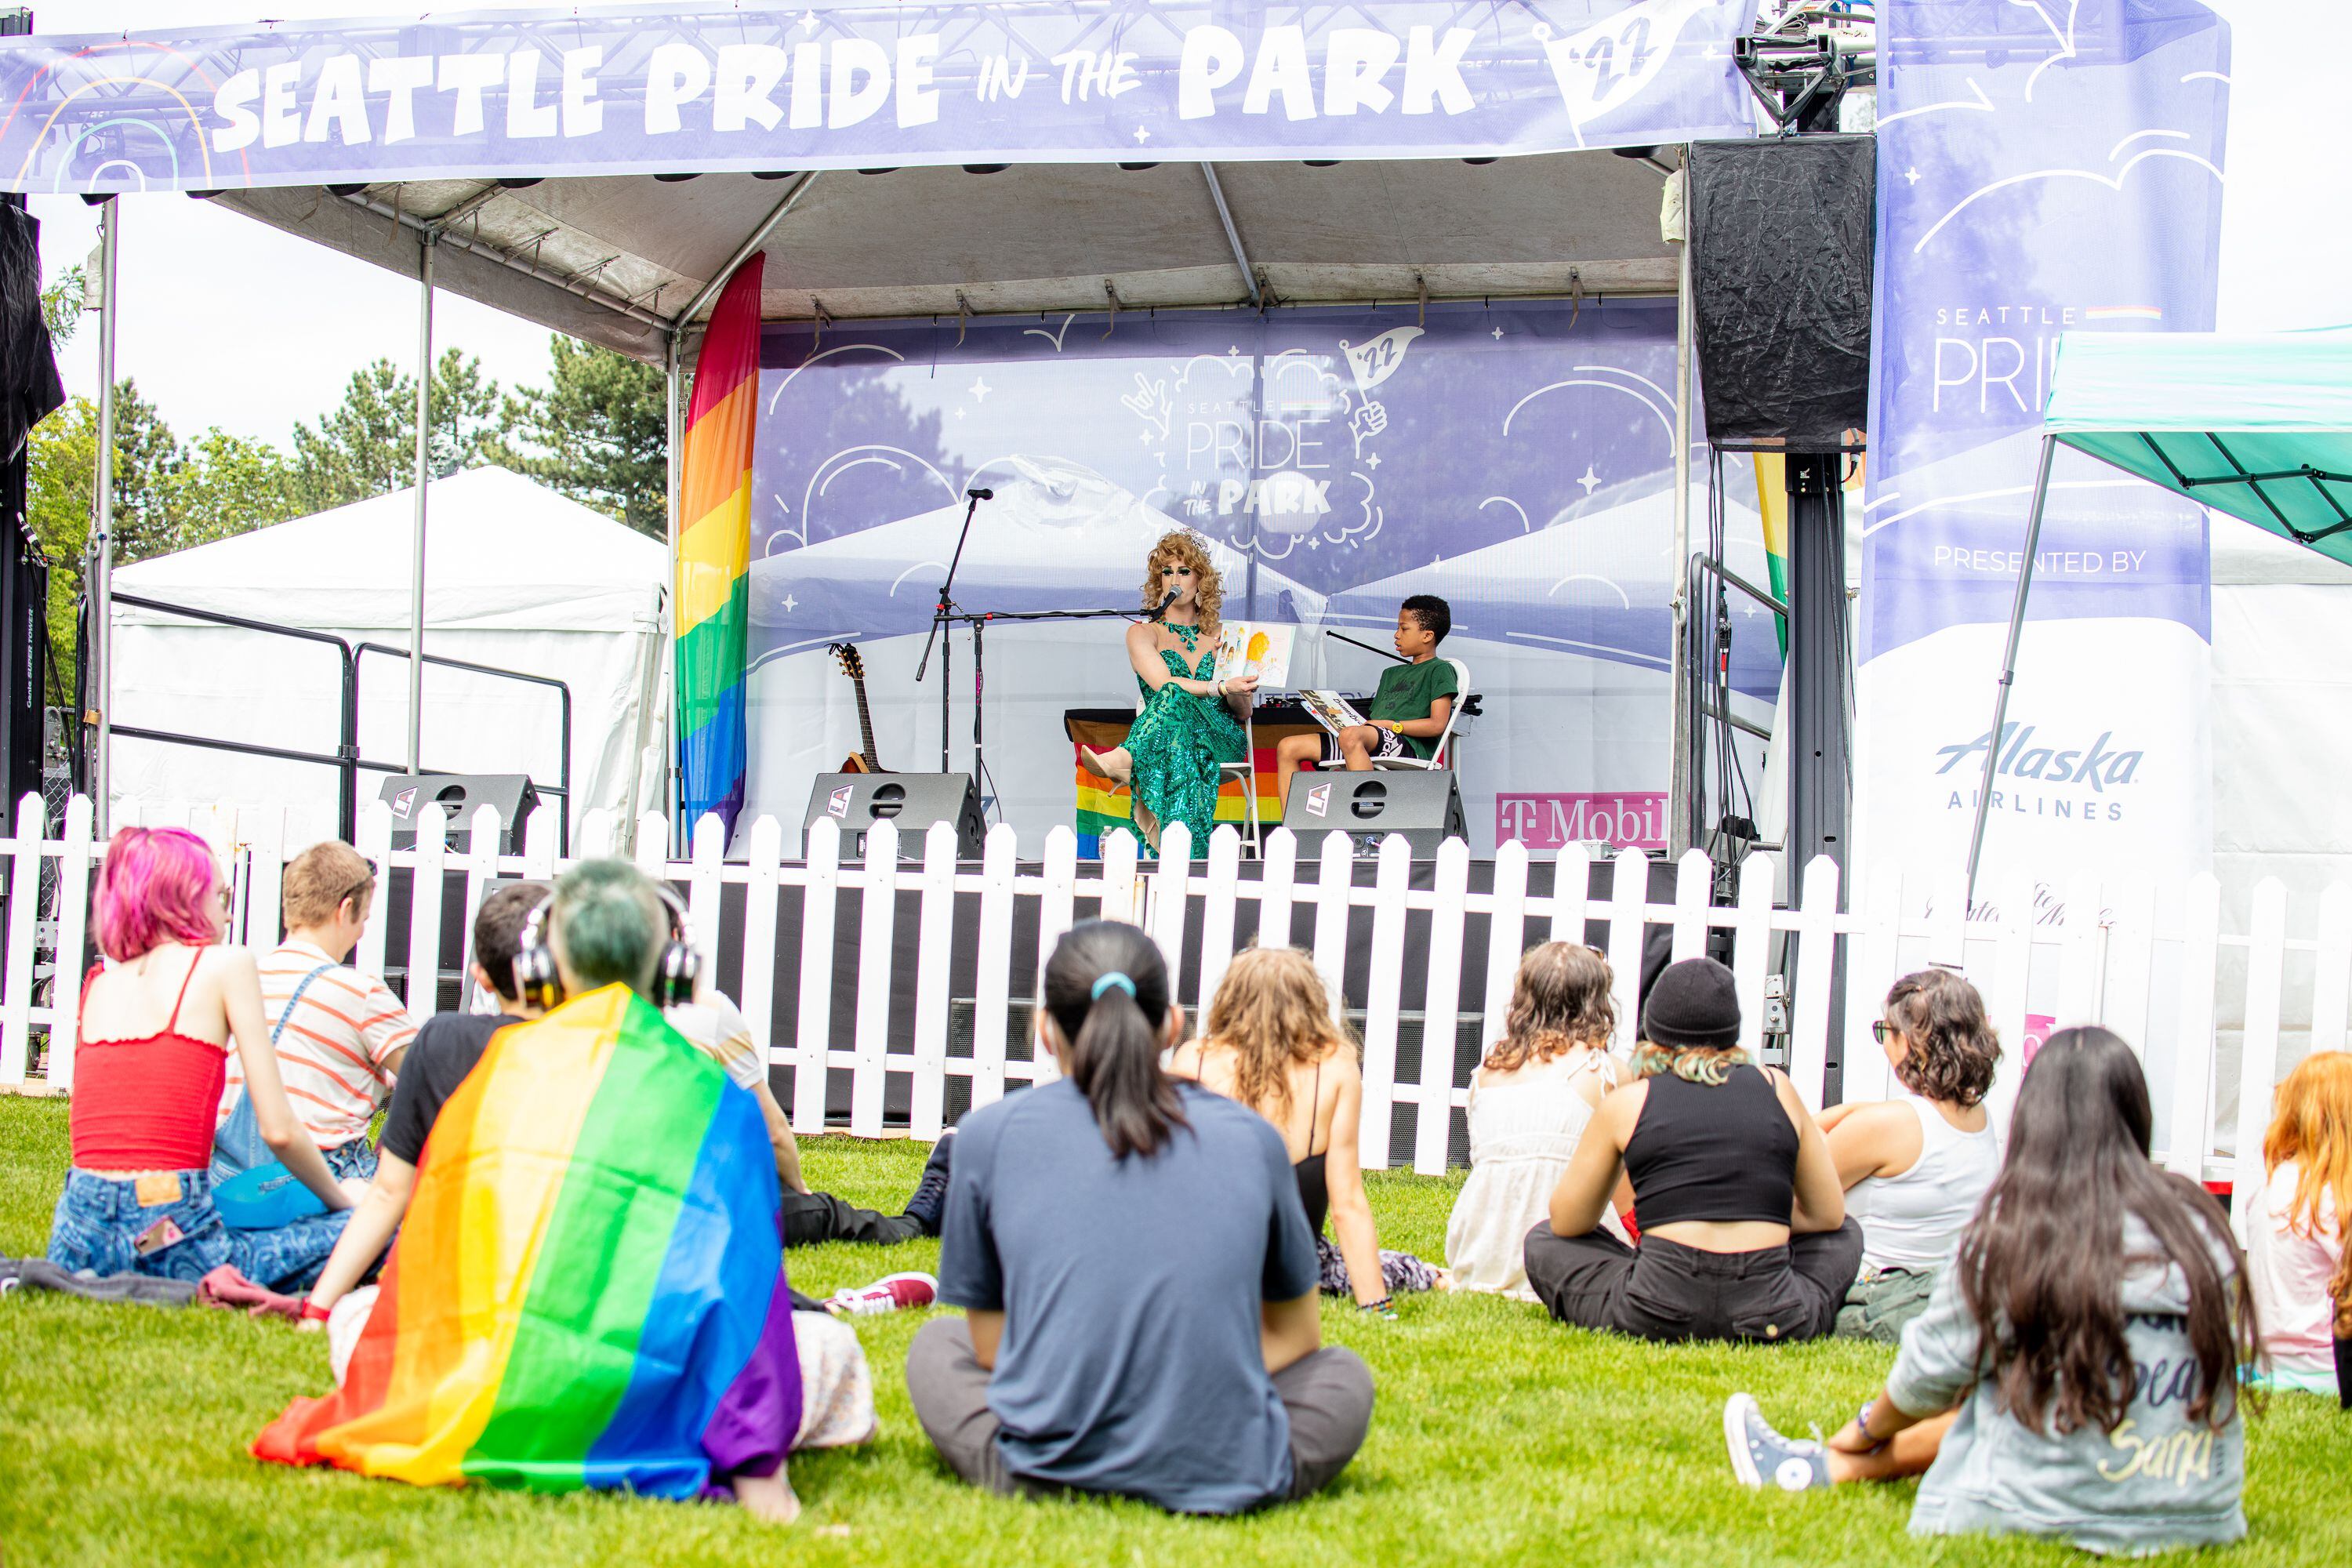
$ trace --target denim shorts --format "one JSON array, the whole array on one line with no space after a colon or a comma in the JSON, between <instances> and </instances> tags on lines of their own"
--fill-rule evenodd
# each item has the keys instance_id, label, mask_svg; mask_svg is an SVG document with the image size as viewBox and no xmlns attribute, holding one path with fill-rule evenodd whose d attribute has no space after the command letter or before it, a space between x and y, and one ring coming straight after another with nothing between
<instances>
[{"instance_id":1,"label":"denim shorts","mask_svg":"<svg viewBox=\"0 0 2352 1568\"><path fill-rule=\"evenodd\" d=\"M228 1229L213 1205L211 1174L205 1170L181 1171L161 1180L147 1177L148 1197L169 1200L141 1204L140 1180L104 1178L77 1168L69 1171L55 1211L47 1257L60 1268L101 1276L133 1274L195 1281L221 1264L233 1265L251 1281L273 1289L293 1289L314 1279L351 1216L348 1210L309 1216L274 1231L248 1232ZM142 1253L134 1243L166 1219L180 1234L169 1244ZM156 1192L176 1183L176 1194Z\"/></svg>"}]
</instances>

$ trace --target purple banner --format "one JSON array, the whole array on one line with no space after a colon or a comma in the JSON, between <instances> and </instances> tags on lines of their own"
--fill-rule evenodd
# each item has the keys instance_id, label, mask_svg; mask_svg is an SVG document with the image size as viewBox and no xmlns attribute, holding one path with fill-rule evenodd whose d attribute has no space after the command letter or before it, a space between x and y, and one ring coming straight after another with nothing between
<instances>
[{"instance_id":1,"label":"purple banner","mask_svg":"<svg viewBox=\"0 0 2352 1568\"><path fill-rule=\"evenodd\" d=\"M676 6L429 16L412 21L262 23L124 37L37 37L0 47L0 189L112 192L479 177L794 169L986 162L1494 155L1747 135L1753 123L1730 44L1752 21L1756 0L1547 0L1507 6L1401 1L1342 6L1030 2L920 5L816 4L760 11Z\"/></svg>"}]
</instances>

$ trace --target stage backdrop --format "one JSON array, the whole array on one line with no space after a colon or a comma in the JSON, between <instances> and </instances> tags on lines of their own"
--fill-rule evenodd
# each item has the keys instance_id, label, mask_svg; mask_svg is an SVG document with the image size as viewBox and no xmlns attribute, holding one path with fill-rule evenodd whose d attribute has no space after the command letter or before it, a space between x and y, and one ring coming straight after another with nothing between
<instances>
[{"instance_id":1,"label":"stage backdrop","mask_svg":"<svg viewBox=\"0 0 2352 1568\"><path fill-rule=\"evenodd\" d=\"M987 485L954 591L968 611L1139 607L1146 553L1167 528L1198 529L1222 563L1226 616L1297 622L1303 629L1290 684L1370 690L1386 660L1322 636L1334 628L1385 649L1402 597L1431 591L1451 602L1455 627L1441 652L1467 661L1486 710L1463 744L1462 782L1476 853L1509 836L1540 847L1572 837L1660 844L1667 764L1674 319L1671 300L1297 310L1070 315L767 331L754 494L751 810L799 823L814 774L836 767L858 736L851 689L825 647L838 638L862 645L882 767L920 771L940 767L940 668L919 688L912 675L972 484ZM1075 813L1075 762L1062 718L1072 708L1133 710L1138 693L1117 621L992 626L986 634L986 734L991 814L1018 827L1024 855ZM1768 717L1780 663L1769 623L1742 618L1734 663L1751 713ZM954 637L950 763L971 766L971 637ZM1759 579L1765 571L1750 479L1733 481L1734 568Z\"/></svg>"}]
</instances>

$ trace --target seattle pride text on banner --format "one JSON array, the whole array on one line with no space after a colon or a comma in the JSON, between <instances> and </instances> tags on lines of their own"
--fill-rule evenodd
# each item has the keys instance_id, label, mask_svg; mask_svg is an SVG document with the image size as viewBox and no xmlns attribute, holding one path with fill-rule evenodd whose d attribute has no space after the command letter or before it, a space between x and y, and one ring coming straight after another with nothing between
<instances>
[{"instance_id":1,"label":"seattle pride text on banner","mask_svg":"<svg viewBox=\"0 0 2352 1568\"><path fill-rule=\"evenodd\" d=\"M2048 908L2078 869L2173 884L2202 869L2210 854L2209 570L2204 511L2122 472L2062 451L2053 472L2016 679L2002 734L1990 734L1990 714L2027 521L2051 363L2062 331L2210 331L2215 309L2229 64L2227 26L2191 0L2092 0L2071 9L1923 0L1882 11L1877 303L1856 730L1858 848L1873 863L1960 871L1990 747L1997 765L1978 896L2005 911L2018 897Z\"/></svg>"},{"instance_id":2,"label":"seattle pride text on banner","mask_svg":"<svg viewBox=\"0 0 2352 1568\"><path fill-rule=\"evenodd\" d=\"M822 168L1020 160L1069 162L1490 154L1654 143L1749 133L1751 117L1729 45L1752 21L1756 0L1560 0L1508 6L1402 3L1337 6L1055 3L824 5L751 11L693 5L434 16L409 22L291 22L107 37L40 37L0 47L0 189L136 192L438 178Z\"/></svg>"}]
</instances>

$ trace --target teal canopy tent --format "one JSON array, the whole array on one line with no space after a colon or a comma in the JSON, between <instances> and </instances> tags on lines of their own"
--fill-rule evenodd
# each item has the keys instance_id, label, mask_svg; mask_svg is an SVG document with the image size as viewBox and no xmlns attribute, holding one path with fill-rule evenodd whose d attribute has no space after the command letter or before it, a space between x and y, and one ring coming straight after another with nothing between
<instances>
[{"instance_id":1,"label":"teal canopy tent","mask_svg":"<svg viewBox=\"0 0 2352 1568\"><path fill-rule=\"evenodd\" d=\"M2352 563L2352 329L2273 335L2065 332L2053 359L2040 458L1990 731L2001 734L2056 446L2064 444L2187 497L2347 563ZM1989 748L1968 858L1968 893L1971 903L1993 784L1995 746Z\"/></svg>"}]
</instances>

